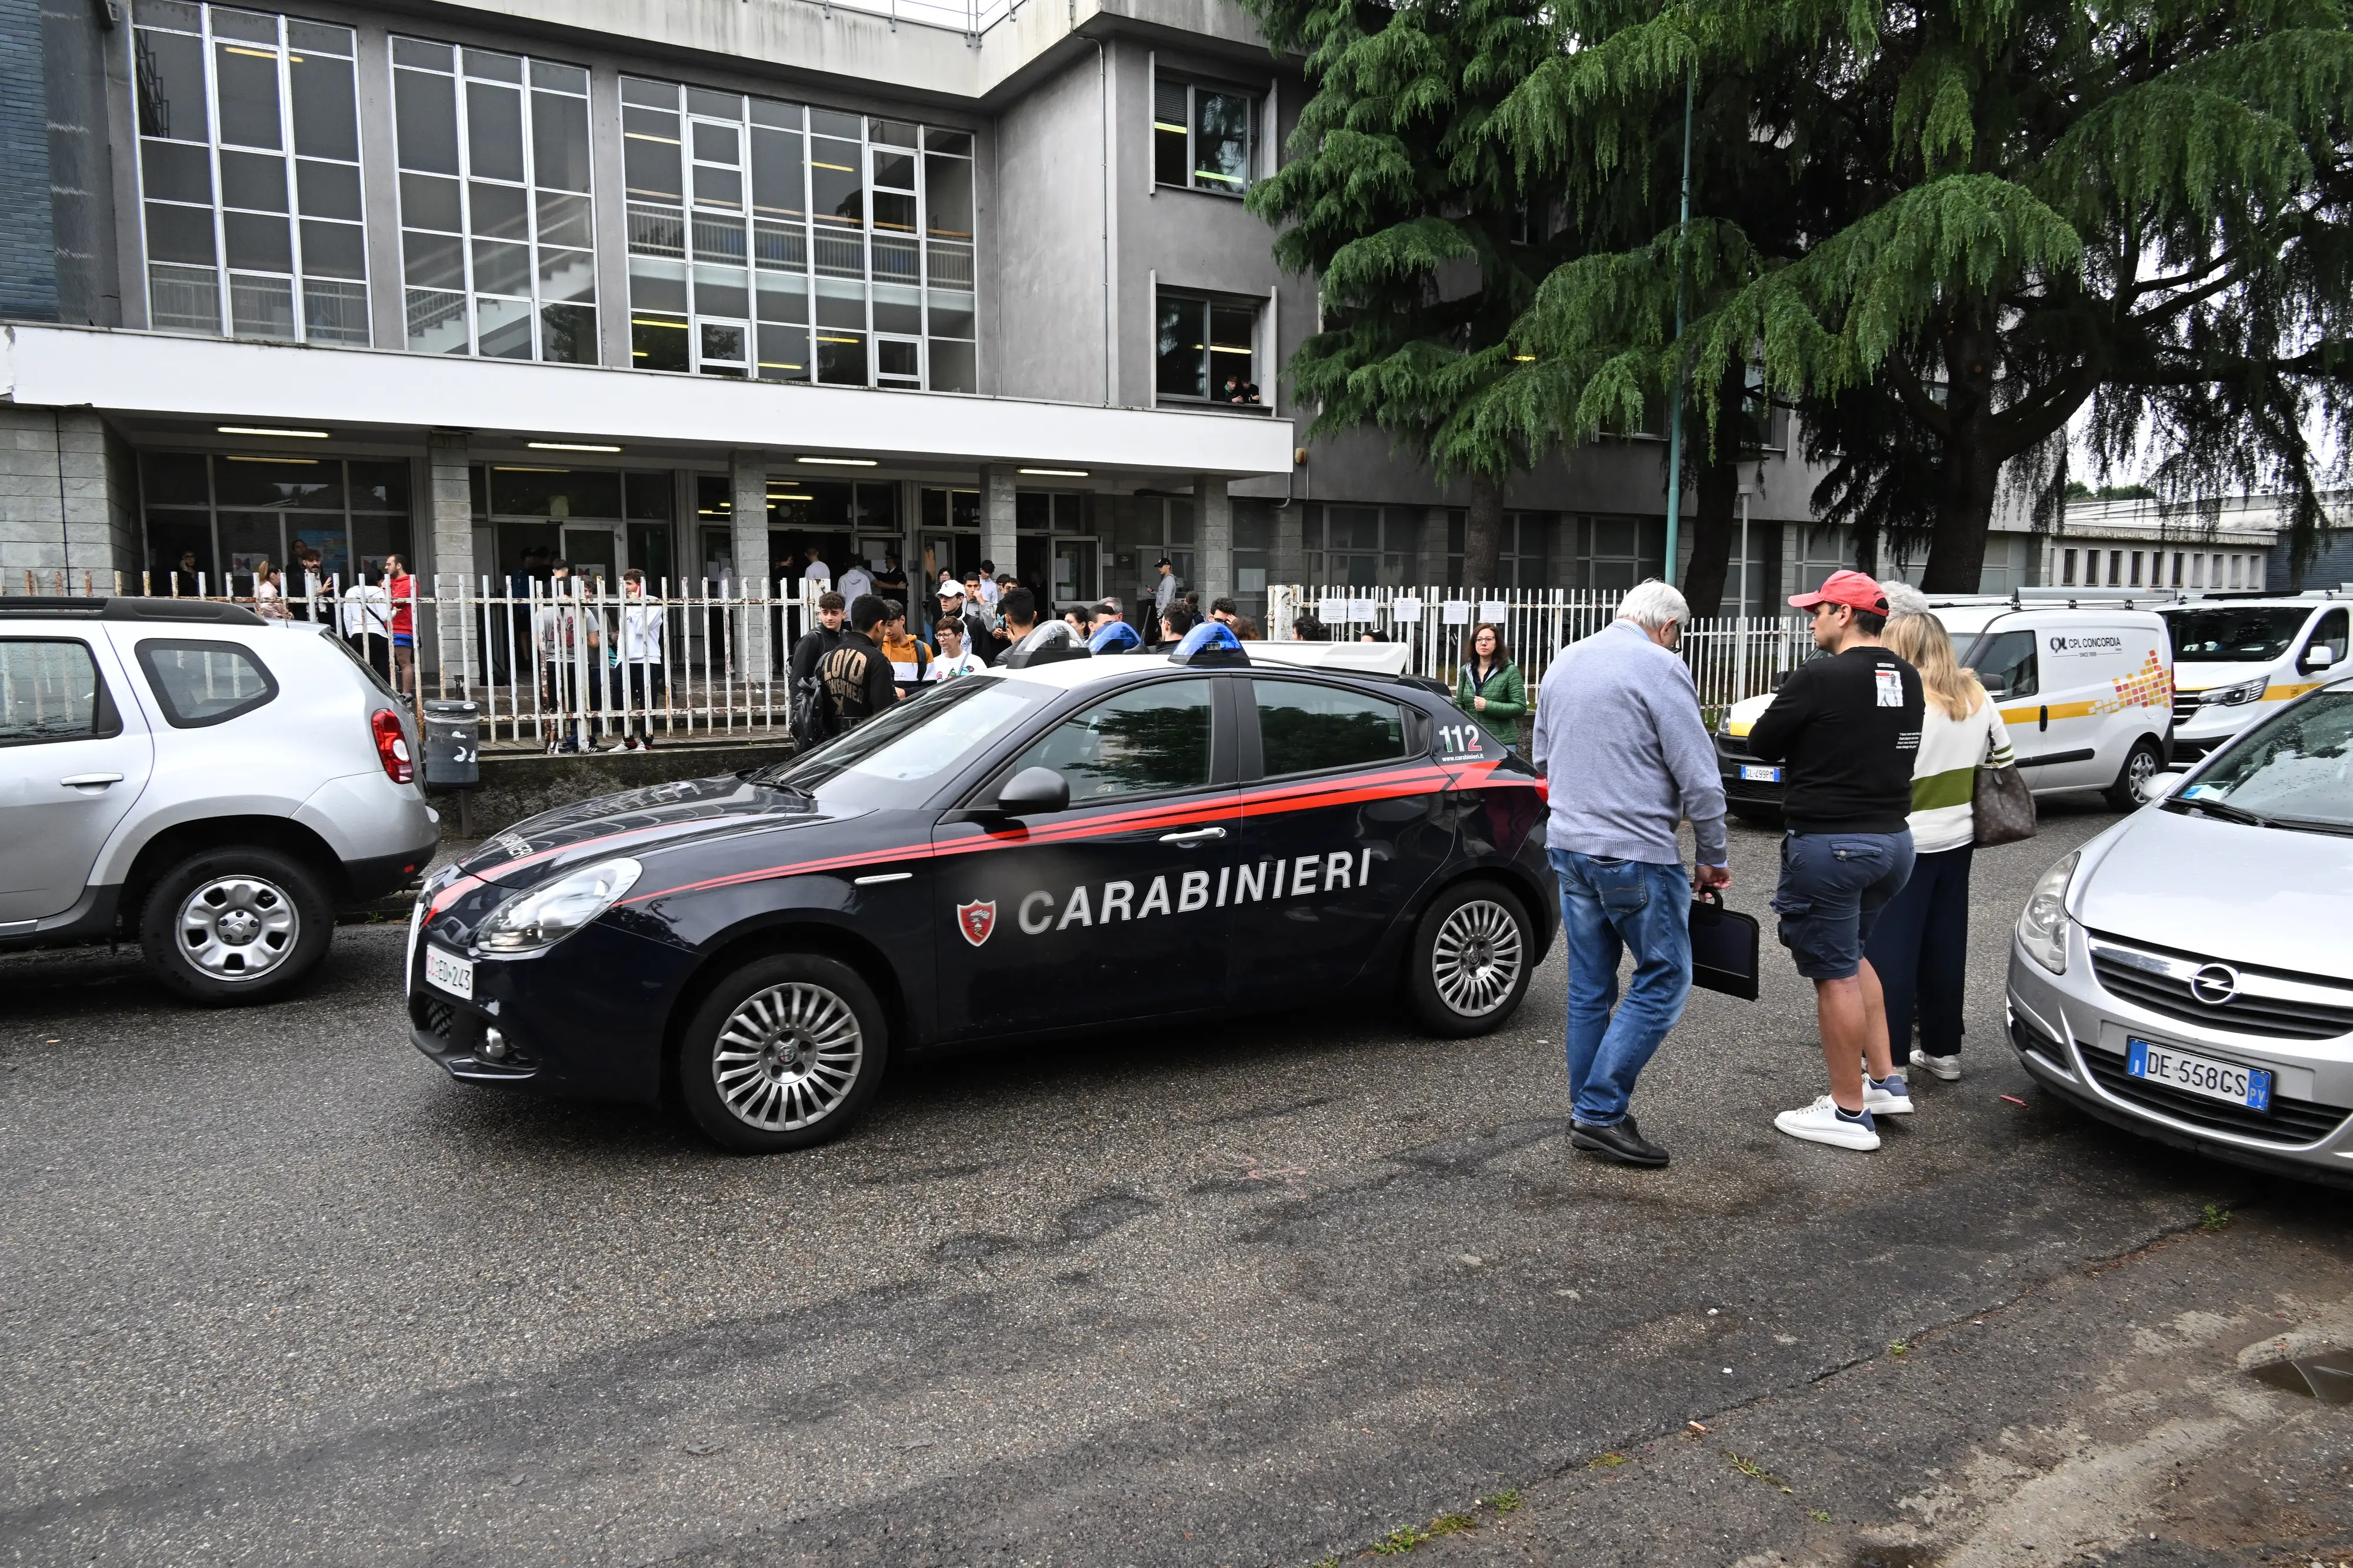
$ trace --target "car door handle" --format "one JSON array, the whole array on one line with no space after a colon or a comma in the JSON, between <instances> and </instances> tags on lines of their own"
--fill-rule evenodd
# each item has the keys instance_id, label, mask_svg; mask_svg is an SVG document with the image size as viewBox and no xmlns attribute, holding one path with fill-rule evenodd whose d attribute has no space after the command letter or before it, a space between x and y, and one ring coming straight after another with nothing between
<instances>
[{"instance_id":1,"label":"car door handle","mask_svg":"<svg viewBox=\"0 0 2353 1568\"><path fill-rule=\"evenodd\" d=\"M1225 828L1213 826L1201 828L1161 836L1159 842L1187 847L1198 844L1224 839L1227 836Z\"/></svg>"},{"instance_id":2,"label":"car door handle","mask_svg":"<svg viewBox=\"0 0 2353 1568\"><path fill-rule=\"evenodd\" d=\"M78 788L94 787L102 788L122 780L123 774L110 773L91 773L66 776L58 781L61 786Z\"/></svg>"}]
</instances>

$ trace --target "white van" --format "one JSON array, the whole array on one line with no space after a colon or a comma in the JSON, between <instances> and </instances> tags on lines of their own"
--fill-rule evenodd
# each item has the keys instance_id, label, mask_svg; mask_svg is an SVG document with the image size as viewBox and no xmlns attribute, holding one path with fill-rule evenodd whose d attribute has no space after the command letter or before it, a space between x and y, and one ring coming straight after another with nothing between
<instances>
[{"instance_id":1,"label":"white van","mask_svg":"<svg viewBox=\"0 0 2353 1568\"><path fill-rule=\"evenodd\" d=\"M2119 812L2138 806L2137 784L2165 767L2172 725L2172 652L2165 621L2151 610L2071 602L2045 605L2014 598L1968 597L1931 600L1931 610L1946 626L1965 666L1974 668L2000 710L2021 768L2034 794L2098 788ZM1721 775L1731 809L1745 819L1775 818L1780 805L1784 770L1749 755L1745 737L1773 700L1769 694L1748 699L1726 710L1716 736Z\"/></svg>"},{"instance_id":2,"label":"white van","mask_svg":"<svg viewBox=\"0 0 2353 1568\"><path fill-rule=\"evenodd\" d=\"M2244 728L2345 670L2353 616L2343 590L2294 595L2210 595L2159 611L2168 624L2176 661L2174 761L2197 761Z\"/></svg>"}]
</instances>

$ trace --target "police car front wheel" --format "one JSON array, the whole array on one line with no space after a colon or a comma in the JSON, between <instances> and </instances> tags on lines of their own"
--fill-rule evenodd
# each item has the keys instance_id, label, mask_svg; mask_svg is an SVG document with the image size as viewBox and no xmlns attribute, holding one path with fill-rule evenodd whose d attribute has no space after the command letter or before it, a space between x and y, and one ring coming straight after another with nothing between
<instances>
[{"instance_id":1,"label":"police car front wheel","mask_svg":"<svg viewBox=\"0 0 2353 1568\"><path fill-rule=\"evenodd\" d=\"M681 1099L699 1127L713 1141L736 1152L768 1153L809 1146L837 1136L860 1116L883 1075L888 1048L886 1024L872 990L854 969L834 959L792 953L755 961L722 980L698 1009L682 1037L679 1070Z\"/></svg>"},{"instance_id":2,"label":"police car front wheel","mask_svg":"<svg viewBox=\"0 0 2353 1568\"><path fill-rule=\"evenodd\" d=\"M1465 1037L1489 1032L1508 1019L1525 994L1536 953L1535 932L1520 898L1501 884L1472 880L1445 890L1425 912L1416 931L1409 975L1409 996L1423 1026L1433 1034Z\"/></svg>"}]
</instances>

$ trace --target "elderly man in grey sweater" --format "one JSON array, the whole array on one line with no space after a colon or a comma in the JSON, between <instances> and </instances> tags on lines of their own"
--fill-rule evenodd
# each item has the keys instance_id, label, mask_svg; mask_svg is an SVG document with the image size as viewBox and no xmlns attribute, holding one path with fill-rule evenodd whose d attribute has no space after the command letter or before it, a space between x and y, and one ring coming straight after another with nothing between
<instances>
[{"instance_id":1,"label":"elderly man in grey sweater","mask_svg":"<svg viewBox=\"0 0 2353 1568\"><path fill-rule=\"evenodd\" d=\"M1614 625L1564 651L1541 682L1530 752L1549 781L1548 853L1558 879L1568 954L1566 1057L1572 1092L1572 1145L1633 1166L1664 1166L1669 1154L1642 1136L1628 1106L1637 1076L1680 1017L1692 983L1688 912L1694 888L1728 886L1725 796L1691 673L1675 650L1690 612L1674 587L1651 579L1626 595ZM1694 827L1697 866L1686 876L1676 832L1686 818ZM1627 948L1636 955L1632 981L1620 1005L1616 975Z\"/></svg>"}]
</instances>

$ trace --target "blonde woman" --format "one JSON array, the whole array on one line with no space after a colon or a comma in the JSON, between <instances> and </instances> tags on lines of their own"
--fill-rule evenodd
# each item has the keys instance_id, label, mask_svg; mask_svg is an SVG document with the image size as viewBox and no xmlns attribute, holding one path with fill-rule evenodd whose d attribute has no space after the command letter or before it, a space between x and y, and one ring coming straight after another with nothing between
<instances>
[{"instance_id":1,"label":"blonde woman","mask_svg":"<svg viewBox=\"0 0 2353 1568\"><path fill-rule=\"evenodd\" d=\"M1919 672L1925 700L1922 738L1914 770L1913 807L1907 820L1916 852L1912 877L1885 910L1865 945L1865 956L1881 979L1890 1043L1902 1053L1917 1020L1919 1044L1910 1050L1910 1064L1947 1082L1959 1078L1976 770L2012 761L2011 744L1999 712L1972 670L1960 667L1947 630L1925 607L1918 613L1898 614L1888 621L1882 637L1886 647Z\"/></svg>"}]
</instances>

